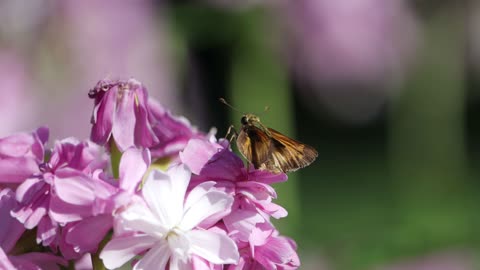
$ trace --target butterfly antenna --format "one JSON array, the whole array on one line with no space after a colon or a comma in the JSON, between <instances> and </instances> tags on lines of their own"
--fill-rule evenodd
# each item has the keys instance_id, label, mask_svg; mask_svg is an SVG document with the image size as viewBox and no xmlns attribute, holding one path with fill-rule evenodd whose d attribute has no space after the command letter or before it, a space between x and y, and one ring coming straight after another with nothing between
<instances>
[{"instance_id":1,"label":"butterfly antenna","mask_svg":"<svg viewBox=\"0 0 480 270\"><path fill-rule=\"evenodd\" d=\"M265 105L263 112L260 114L259 115L263 117L269 110L271 108L267 105L266 107Z\"/></svg>"},{"instance_id":2,"label":"butterfly antenna","mask_svg":"<svg viewBox=\"0 0 480 270\"><path fill-rule=\"evenodd\" d=\"M243 114L245 114L231 105L223 98L219 98L219 101L229 107L235 111L240 113Z\"/></svg>"}]
</instances>

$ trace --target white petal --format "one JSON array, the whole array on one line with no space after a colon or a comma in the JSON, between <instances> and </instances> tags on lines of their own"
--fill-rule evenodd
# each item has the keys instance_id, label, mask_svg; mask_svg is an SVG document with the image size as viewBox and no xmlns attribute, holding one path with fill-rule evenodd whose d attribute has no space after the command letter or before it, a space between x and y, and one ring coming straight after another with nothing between
<instances>
[{"instance_id":1,"label":"white petal","mask_svg":"<svg viewBox=\"0 0 480 270\"><path fill-rule=\"evenodd\" d=\"M187 259L185 258L178 257L177 255L172 255L170 259L169 270L192 270L192 268L189 264Z\"/></svg>"},{"instance_id":2,"label":"white petal","mask_svg":"<svg viewBox=\"0 0 480 270\"><path fill-rule=\"evenodd\" d=\"M209 191L213 188L216 183L213 181L207 181L209 182L204 182L198 185L193 189L190 191L184 205L184 209L187 210L203 196Z\"/></svg>"},{"instance_id":3,"label":"white petal","mask_svg":"<svg viewBox=\"0 0 480 270\"><path fill-rule=\"evenodd\" d=\"M239 254L238 249L233 240L225 234L218 233L209 231L199 230L193 230L187 233L187 234L190 239L191 243L191 252L215 264L236 264L239 258Z\"/></svg>"},{"instance_id":4,"label":"white petal","mask_svg":"<svg viewBox=\"0 0 480 270\"><path fill-rule=\"evenodd\" d=\"M148 235L133 235L131 236L125 236L114 238L110 240L101 252L100 257L103 261L104 265L109 269L117 268L121 266L140 253L154 245L158 240Z\"/></svg>"},{"instance_id":5,"label":"white petal","mask_svg":"<svg viewBox=\"0 0 480 270\"><path fill-rule=\"evenodd\" d=\"M159 219L162 224L168 228L172 228L180 222L183 212L183 203L187 186L189 182L191 173L186 169L184 165L180 165L169 169L166 174L157 170L151 172L142 190L142 192L146 202Z\"/></svg>"},{"instance_id":6,"label":"white petal","mask_svg":"<svg viewBox=\"0 0 480 270\"><path fill-rule=\"evenodd\" d=\"M215 214L228 210L231 206L233 202L233 197L223 192L214 190L206 193L201 197L188 209L187 209L181 222L179 225L180 228L185 231L189 231L200 223L207 218Z\"/></svg>"},{"instance_id":7,"label":"white petal","mask_svg":"<svg viewBox=\"0 0 480 270\"><path fill-rule=\"evenodd\" d=\"M184 258L187 258L189 254L190 246L191 246L190 241L186 235L178 230L179 229L175 229L173 234L168 237L168 241L170 249L171 250L173 255L177 256L177 255Z\"/></svg>"},{"instance_id":8,"label":"white petal","mask_svg":"<svg viewBox=\"0 0 480 270\"><path fill-rule=\"evenodd\" d=\"M168 232L167 228L165 228L147 206L139 203L137 203L130 206L120 214L121 223L124 228L125 229L134 231L143 232L152 236L160 238Z\"/></svg>"},{"instance_id":9,"label":"white petal","mask_svg":"<svg viewBox=\"0 0 480 270\"><path fill-rule=\"evenodd\" d=\"M143 258L139 260L137 264L136 263L132 270L145 270L160 269L164 269L171 255L171 253L168 247L168 243L166 241L162 241L162 242L158 244L148 251Z\"/></svg>"},{"instance_id":10,"label":"white petal","mask_svg":"<svg viewBox=\"0 0 480 270\"><path fill-rule=\"evenodd\" d=\"M173 192L173 197L169 204L173 213L175 213L178 218L179 222L184 212L184 204L186 191L190 181L191 173L189 169L183 164L169 168L167 172L170 176L172 182Z\"/></svg>"}]
</instances>

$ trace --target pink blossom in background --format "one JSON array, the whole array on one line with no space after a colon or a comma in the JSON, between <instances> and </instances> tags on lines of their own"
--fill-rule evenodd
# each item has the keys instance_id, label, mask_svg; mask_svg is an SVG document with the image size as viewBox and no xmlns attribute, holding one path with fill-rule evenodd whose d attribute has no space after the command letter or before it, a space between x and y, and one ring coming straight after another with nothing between
<instances>
[{"instance_id":1,"label":"pink blossom in background","mask_svg":"<svg viewBox=\"0 0 480 270\"><path fill-rule=\"evenodd\" d=\"M285 1L278 5L280 17L278 19L284 28L286 39L284 53L296 78L304 101L313 110L317 110L321 107L345 122L362 123L370 120L378 114L385 103L392 95L396 85L401 82L408 67L412 62L417 43L418 29L416 21L407 1L357 0L332 1L326 0L301 0L297 1Z\"/></svg>"},{"instance_id":2,"label":"pink blossom in background","mask_svg":"<svg viewBox=\"0 0 480 270\"><path fill-rule=\"evenodd\" d=\"M4 119L0 132L0 136L31 128L32 125L48 125L54 137L64 138L74 134L81 139L88 138L89 116L81 112L92 105L86 97L85 91L100 78L113 75L127 78L133 76L155 87L150 92L172 108L178 109L178 96L171 80L171 73L174 68L168 58L168 35L163 16L157 16L160 11L155 9L160 6L150 1L68 1L60 2L44 1L30 5L19 4L15 1L7 1L0 3L0 34L2 41L0 48L0 77L3 83L0 93L4 97L0 102L0 111L3 115L10 114L16 116ZM21 22L15 19L24 18Z\"/></svg>"},{"instance_id":3,"label":"pink blossom in background","mask_svg":"<svg viewBox=\"0 0 480 270\"><path fill-rule=\"evenodd\" d=\"M352 80L357 81L373 81L380 80L395 71L400 71L411 52L415 36L415 27L412 15L405 1L393 1L369 0L355 1L301 0L287 3L283 12L288 16L289 42L291 47L288 51L294 69L298 75L306 78L330 81Z\"/></svg>"},{"instance_id":4,"label":"pink blossom in background","mask_svg":"<svg viewBox=\"0 0 480 270\"><path fill-rule=\"evenodd\" d=\"M8 134L27 128L27 125L31 123L30 118L34 111L37 105L33 102L35 97L31 95L31 79L29 76L28 67L21 56L9 50L3 50L0 47L0 95L2 98L0 100L0 115L11 117L2 117L2 124L0 127L0 137L6 136Z\"/></svg>"},{"instance_id":5,"label":"pink blossom in background","mask_svg":"<svg viewBox=\"0 0 480 270\"><path fill-rule=\"evenodd\" d=\"M69 105L63 109L68 113L66 119L75 119L79 117L78 112L91 105L85 98L85 89L89 89L100 78L127 78L134 77L151 87L150 94L161 100L163 104L169 104L169 108L178 108L178 95L172 80L171 72L175 69L169 58L168 43L168 34L166 30L166 22L162 16L156 16L161 12L152 1L117 1L113 0L99 1L79 1L70 0L61 2L61 17L55 24L64 24L65 44L70 62L71 79L68 83L69 96L65 97L64 102ZM81 126L73 130L77 134L87 135L88 127L82 117Z\"/></svg>"},{"instance_id":6,"label":"pink blossom in background","mask_svg":"<svg viewBox=\"0 0 480 270\"><path fill-rule=\"evenodd\" d=\"M38 40L41 35L41 30L48 18L55 9L53 1L45 0L40 0L32 2L28 5L21 1L10 0L0 1L0 35L2 39L9 41L5 44L14 48L20 48L25 49L24 46L31 47L38 46ZM17 19L22 17L22 20Z\"/></svg>"}]
</instances>

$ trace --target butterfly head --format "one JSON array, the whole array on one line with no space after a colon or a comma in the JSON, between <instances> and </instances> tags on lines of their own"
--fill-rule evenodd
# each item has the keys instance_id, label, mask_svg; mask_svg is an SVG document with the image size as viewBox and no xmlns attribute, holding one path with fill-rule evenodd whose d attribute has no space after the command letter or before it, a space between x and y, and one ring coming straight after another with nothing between
<instances>
[{"instance_id":1,"label":"butterfly head","mask_svg":"<svg viewBox=\"0 0 480 270\"><path fill-rule=\"evenodd\" d=\"M244 125L250 126L260 122L260 118L257 116L253 114L246 114L242 116L241 120L241 124Z\"/></svg>"}]
</instances>

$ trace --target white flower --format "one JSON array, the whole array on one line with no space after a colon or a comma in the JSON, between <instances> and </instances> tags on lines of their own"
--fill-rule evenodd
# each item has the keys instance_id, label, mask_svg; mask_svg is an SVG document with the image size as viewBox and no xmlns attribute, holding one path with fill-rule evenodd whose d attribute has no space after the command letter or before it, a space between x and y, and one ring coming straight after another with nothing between
<instances>
[{"instance_id":1,"label":"white flower","mask_svg":"<svg viewBox=\"0 0 480 270\"><path fill-rule=\"evenodd\" d=\"M123 234L114 237L105 247L100 255L106 267L110 269L119 267L144 251L148 250L142 258L135 264L134 269L165 269L168 263L170 270L183 269L193 269L190 259L192 255L198 256L214 264L237 264L239 257L238 249L233 240L224 234L196 228L201 222L210 217L229 210L233 202L233 198L227 194L212 188L212 182L204 183L194 188L185 199L186 191L192 173L182 164L169 169L166 173L152 170L142 190L143 197L146 204L137 203L130 206L117 217L117 223L120 227L115 229Z\"/></svg>"}]
</instances>

